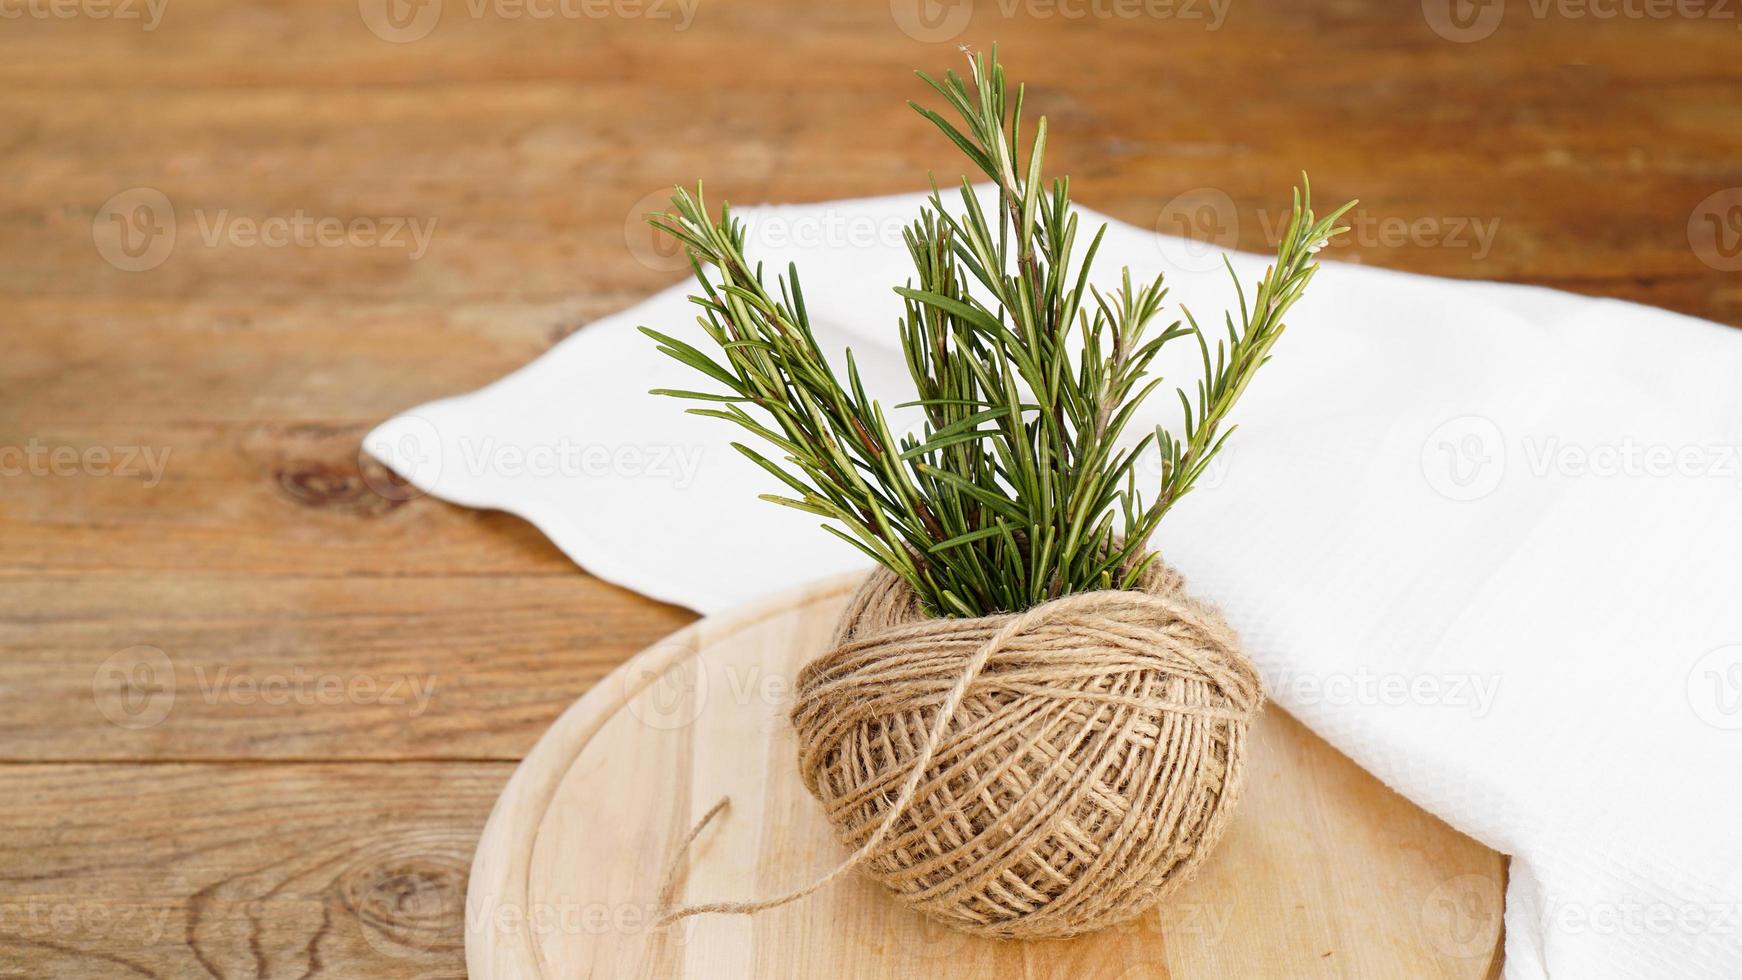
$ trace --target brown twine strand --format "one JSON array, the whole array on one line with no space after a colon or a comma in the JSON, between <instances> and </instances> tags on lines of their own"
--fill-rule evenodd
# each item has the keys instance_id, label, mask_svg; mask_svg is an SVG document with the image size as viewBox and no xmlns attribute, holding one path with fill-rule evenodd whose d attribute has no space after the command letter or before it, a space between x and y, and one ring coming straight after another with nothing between
<instances>
[{"instance_id":1,"label":"brown twine strand","mask_svg":"<svg viewBox=\"0 0 1742 980\"><path fill-rule=\"evenodd\" d=\"M799 900L859 868L881 882L905 904L963 931L1002 938L1048 938L1078 934L1130 919L1191 875L1218 840L1237 801L1247 725L1264 700L1255 670L1215 607L1185 595L1179 574L1155 560L1134 590L1072 594L1021 613L962 620L926 618L913 592L895 574L879 569L860 587L843 615L835 646L802 670L791 715L800 743L800 772L852 854L828 875L775 899L673 906L685 852L728 802L716 803L676 850L661 893L662 925L703 913L750 914Z\"/></svg>"}]
</instances>

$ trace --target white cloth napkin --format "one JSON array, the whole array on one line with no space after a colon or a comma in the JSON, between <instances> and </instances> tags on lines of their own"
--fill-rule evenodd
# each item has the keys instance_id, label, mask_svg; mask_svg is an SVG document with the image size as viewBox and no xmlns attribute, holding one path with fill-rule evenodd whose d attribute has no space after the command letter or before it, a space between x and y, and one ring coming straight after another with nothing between
<instances>
[{"instance_id":1,"label":"white cloth napkin","mask_svg":"<svg viewBox=\"0 0 1742 980\"><path fill-rule=\"evenodd\" d=\"M1435 279L1328 262L1240 407L1227 454L1165 522L1154 543L1241 631L1274 699L1379 778L1464 832L1513 857L1505 904L1507 978L1742 978L1742 341L1742 332L1663 311L1534 288ZM524 515L590 572L646 594L708 612L862 564L858 553L816 529L814 519L754 499L774 482L727 447L735 426L682 414L683 403L644 394L652 386L706 387L633 328L697 336L687 281L578 332L525 368L475 393L427 404L378 427L364 445L420 488L446 500ZM889 288L910 278L899 233L922 201L916 196L746 209L752 252L772 273L797 261L819 338L830 352L851 344L873 392L890 405L912 397L893 331L900 305ZM1105 285L1128 263L1136 276L1168 271L1171 297L1213 324L1234 294L1217 251L1112 222L1097 265ZM1486 882L1451 880L1419 914L1424 932L1449 955L1487 955L1461 946L1499 899ZM1196 351L1182 340L1160 366L1170 383L1191 387ZM1265 268L1262 256L1229 256L1248 290ZM1153 419L1173 422L1176 403L1164 388L1148 404Z\"/></svg>"}]
</instances>

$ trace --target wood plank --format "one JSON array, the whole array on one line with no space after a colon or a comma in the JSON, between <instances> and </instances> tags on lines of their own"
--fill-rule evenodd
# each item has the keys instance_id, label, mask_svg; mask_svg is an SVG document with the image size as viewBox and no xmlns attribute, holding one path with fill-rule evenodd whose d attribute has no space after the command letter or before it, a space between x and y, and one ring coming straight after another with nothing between
<instances>
[{"instance_id":1,"label":"wood plank","mask_svg":"<svg viewBox=\"0 0 1742 980\"><path fill-rule=\"evenodd\" d=\"M31 339L0 361L0 380L12 403L0 420L10 442L64 425L223 422L373 422L431 399L462 393L501 377L544 351L554 341L608 310L599 305L568 301L513 304L354 302L216 295L184 300L153 300L141 295L103 299L80 297L35 298L8 303L8 327ZM67 262L103 265L87 240L85 253Z\"/></svg>"},{"instance_id":2,"label":"wood plank","mask_svg":"<svg viewBox=\"0 0 1742 980\"><path fill-rule=\"evenodd\" d=\"M1 217L46 239L0 272L0 284L22 293L54 282L64 296L321 296L348 300L533 296L546 300L613 289L619 305L653 283L621 246L621 218L651 189L705 174L735 199L806 199L913 189L926 168L960 169L939 141L925 139L901 103L916 90L906 70L951 56L947 46L912 43L881 7L814 10L777 60L721 86L697 67L715 39L753 33L782 18L766 6L709 7L693 31L674 32L634 17L559 24L450 10L448 27L416 45L385 45L361 27L354 4L275 7L258 22L223 16L216 0L196 0L153 34L126 42L128 85L114 86L111 62L72 45L127 41L101 26L26 23L6 37L21 84L0 106L30 136L0 149L8 170L35 176L12 184ZM1188 188L1216 188L1237 205L1240 246L1264 247L1264 219L1297 166L1311 170L1326 195L1360 194L1369 225L1427 222L1431 231L1395 246L1377 229L1336 255L1446 275L1543 282L1655 301L1729 322L1742 321L1734 279L1701 263L1686 239L1689 214L1709 192L1736 184L1742 107L1727 95L1734 25L1715 18L1612 23L1569 18L1513 19L1490 41L1465 46L1435 38L1417 8L1380 5L1319 12L1276 1L1240 6L1216 32L1169 20L1082 20L981 16L963 40L1002 39L1010 61L1034 81L1034 104L1073 132L1054 152L1087 203L1144 226L1166 220L1164 201ZM88 224L108 195L137 184L160 186L184 208L261 217L290 212L421 216L442 222L430 254L412 266L390 251L188 248L147 277L92 263ZM292 40L321 30L322 44L278 43L270 60L257 57L253 29L268 21ZM1500 224L1486 251L1449 225L1467 219ZM481 186L477 177L507 165L514 180ZM1470 181L1500 162L1505 180ZM1236 68L1229 53L1241 52L1261 70ZM855 138L865 131L891 134L886 144ZM1168 51L1165 73L1152 62L1158 44Z\"/></svg>"},{"instance_id":3,"label":"wood plank","mask_svg":"<svg viewBox=\"0 0 1742 980\"><path fill-rule=\"evenodd\" d=\"M230 765L0 765L0 931L0 977L81 980L133 977L461 977L466 876L477 833L512 766L501 763L401 763L390 764Z\"/></svg>"},{"instance_id":4,"label":"wood plank","mask_svg":"<svg viewBox=\"0 0 1742 980\"><path fill-rule=\"evenodd\" d=\"M804 134L814 147L784 153L770 137L749 160L695 153L652 161L625 160L631 174L590 173L586 191L571 190L572 175L519 177L512 192L481 196L470 177L321 180L147 174L116 179L44 178L0 187L0 231L36 237L38 247L0 270L0 292L21 303L19 313L71 347L95 334L121 343L114 357L146 340L115 331L116 318L169 325L168 345L194 334L211 369L296 331L335 339L334 353L397 351L439 379L471 366L452 358L430 361L447 333L541 342L681 279L674 263L645 264L636 217L660 205L663 191L706 175L715 195L732 201L808 200L921 190L928 166L947 178L960 170L929 147L918 120L894 115L886 128L920 144L908 159L828 168L828 180L787 174L783 157L812 155L799 165L823 167L822 150L852 136L824 126ZM1453 277L1542 282L1599 294L1607 286L1696 292L1724 322L1735 322L1733 282L1690 245L1688 223L1703 200L1740 179L1726 162L1642 177L1643 151L1606 148L1545 150L1497 183L1443 190L1444 173L1475 170L1499 147L1459 148L1430 163L1345 157L1291 145L1273 151L1299 161L1324 199L1361 198L1347 243L1331 247L1330 258ZM1273 245L1297 172L1251 161L1238 142L1177 147L1157 133L1148 143L1136 134L1110 154L1092 140L1060 153L1082 203L1136 225L1262 252ZM174 246L160 264L142 272L113 267L95 249L92 236L111 197L141 186L162 192L174 213ZM368 243L261 245L249 224L296 218L369 222ZM1178 204L1202 194L1221 202L1211 221L1182 224ZM498 375L528 356L524 347L492 364ZM1742 123L1741 115L1711 120L1725 130ZM285 380L300 377L295 361L282 368ZM1587 194L1603 195L1602 209L1588 207ZM360 382L353 392L393 392ZM916 94L892 89L889 101Z\"/></svg>"},{"instance_id":5,"label":"wood plank","mask_svg":"<svg viewBox=\"0 0 1742 980\"><path fill-rule=\"evenodd\" d=\"M74 423L25 427L0 423L0 463L7 467L6 494L0 501L0 529L7 546L0 554L0 579L10 576L125 575L170 572L189 575L572 575L576 567L533 527L506 514L465 510L416 493L358 450L371 423L190 424ZM120 385L113 411L122 416L128 386ZM150 399L150 383L142 381L132 395Z\"/></svg>"},{"instance_id":6,"label":"wood plank","mask_svg":"<svg viewBox=\"0 0 1742 980\"><path fill-rule=\"evenodd\" d=\"M630 655L695 617L578 574L528 578L496 575L400 578L222 578L179 575L0 580L0 760L518 759L563 709Z\"/></svg>"}]
</instances>

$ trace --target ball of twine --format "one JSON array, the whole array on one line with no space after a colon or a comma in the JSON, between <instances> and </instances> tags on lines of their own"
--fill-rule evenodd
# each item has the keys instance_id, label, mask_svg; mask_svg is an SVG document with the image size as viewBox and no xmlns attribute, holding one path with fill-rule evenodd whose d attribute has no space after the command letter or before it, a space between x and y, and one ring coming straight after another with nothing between
<instances>
[{"instance_id":1,"label":"ball of twine","mask_svg":"<svg viewBox=\"0 0 1742 980\"><path fill-rule=\"evenodd\" d=\"M1038 939L1071 936L1125 921L1143 912L1195 871L1222 834L1238 798L1248 724L1264 700L1255 670L1217 609L1184 593L1181 577L1158 560L1150 564L1134 590L1073 594L1020 613L969 619L928 618L908 585L880 568L856 592L842 618L833 648L801 671L792 712L803 780L852 854L834 873L803 889L768 901L690 906L667 914L672 919L699 912L751 912L796 900L857 867L883 884L903 903L961 931L998 938ZM691 834L723 809L723 800Z\"/></svg>"}]
</instances>

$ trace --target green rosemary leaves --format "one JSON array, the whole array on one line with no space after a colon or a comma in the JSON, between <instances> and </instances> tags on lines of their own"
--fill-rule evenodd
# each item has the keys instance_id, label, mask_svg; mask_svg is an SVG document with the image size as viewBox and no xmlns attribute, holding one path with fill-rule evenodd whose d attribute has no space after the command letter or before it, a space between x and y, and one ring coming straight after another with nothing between
<instances>
[{"instance_id":1,"label":"green rosemary leaves","mask_svg":"<svg viewBox=\"0 0 1742 980\"><path fill-rule=\"evenodd\" d=\"M1047 123L1041 118L1022 160L1022 87L1011 100L995 48L990 57L973 56L969 78L920 76L944 99L956 120L915 104L997 187L997 211L988 213L963 177L958 214L948 212L938 191L904 234L916 274L896 291L905 300L899 335L914 385L925 421L921 435L895 436L880 405L867 396L849 351L843 379L820 351L810 325L796 267L775 278L774 292L744 254L745 230L725 206L714 220L700 192L676 191L672 212L649 219L690 251L708 350L643 326L663 351L715 382L718 391L658 390L704 403L690 412L731 420L757 436L761 448L733 444L786 489L763 498L828 519L824 526L906 579L934 614L976 616L1027 608L1063 594L1130 586L1150 559L1145 545L1168 510L1189 491L1233 430L1225 418L1283 331L1283 317L1316 272L1315 251L1344 229L1335 225L1352 203L1321 219L1312 215L1309 188L1299 188L1273 264L1249 299L1236 278L1240 310L1225 315L1224 336L1211 339L1192 317L1152 332L1166 293L1161 278L1134 285L1129 270L1109 294L1087 283L1101 230L1082 249L1066 179L1042 180ZM1147 369L1166 342L1195 337L1204 369L1193 397L1179 391L1184 426L1177 437L1161 426L1122 447L1120 436L1159 381ZM1160 455L1159 486L1138 476L1145 452Z\"/></svg>"}]
</instances>

